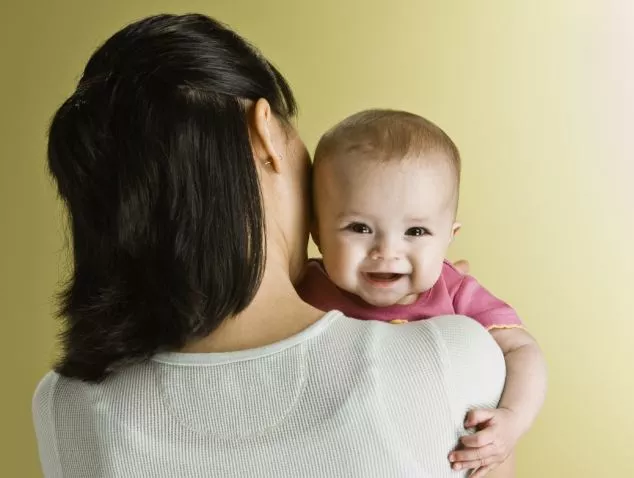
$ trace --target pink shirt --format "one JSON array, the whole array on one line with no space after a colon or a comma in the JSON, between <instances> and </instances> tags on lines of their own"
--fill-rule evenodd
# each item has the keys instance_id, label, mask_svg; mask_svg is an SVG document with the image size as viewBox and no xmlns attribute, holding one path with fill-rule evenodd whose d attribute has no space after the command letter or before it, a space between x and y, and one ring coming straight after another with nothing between
<instances>
[{"instance_id":1,"label":"pink shirt","mask_svg":"<svg viewBox=\"0 0 634 478\"><path fill-rule=\"evenodd\" d=\"M472 277L461 273L448 262L444 262L440 278L432 288L420 295L415 303L407 305L396 305L385 307L378 307L370 305L357 296L338 288L328 277L321 260L311 259L307 266L307 270L298 287L298 291L303 300L324 311L339 310L347 316L365 320L373 320L391 322L405 322L421 320L436 316L456 314L463 315L473 318L487 329L519 327L522 323L515 311L507 304L493 296Z\"/></svg>"}]
</instances>

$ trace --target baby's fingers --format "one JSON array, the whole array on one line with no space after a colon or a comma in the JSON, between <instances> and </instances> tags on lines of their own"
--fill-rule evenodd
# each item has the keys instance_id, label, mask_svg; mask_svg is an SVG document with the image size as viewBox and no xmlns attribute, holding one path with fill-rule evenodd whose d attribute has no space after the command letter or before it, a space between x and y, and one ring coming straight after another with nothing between
<instances>
[{"instance_id":1,"label":"baby's fingers","mask_svg":"<svg viewBox=\"0 0 634 478\"><path fill-rule=\"evenodd\" d=\"M495 415L495 409L476 409L468 412L464 424L465 428L473 428L477 426L485 423L492 419Z\"/></svg>"},{"instance_id":2,"label":"baby's fingers","mask_svg":"<svg viewBox=\"0 0 634 478\"><path fill-rule=\"evenodd\" d=\"M460 441L465 447L474 448L478 448L483 447L490 444L494 442L495 438L495 432L492 428L487 428L483 430L471 435L466 435L461 438Z\"/></svg>"},{"instance_id":3,"label":"baby's fingers","mask_svg":"<svg viewBox=\"0 0 634 478\"><path fill-rule=\"evenodd\" d=\"M485 446L480 448L473 448L457 450L450 453L449 457L449 461L453 463L453 469L474 469L494 463L496 460L496 449L492 443Z\"/></svg>"}]
</instances>

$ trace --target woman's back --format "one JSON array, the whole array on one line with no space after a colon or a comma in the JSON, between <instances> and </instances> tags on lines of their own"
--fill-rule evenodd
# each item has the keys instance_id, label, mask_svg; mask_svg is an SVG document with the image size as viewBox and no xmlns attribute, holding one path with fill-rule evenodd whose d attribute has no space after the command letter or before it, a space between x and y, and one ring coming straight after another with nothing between
<instances>
[{"instance_id":1,"label":"woman's back","mask_svg":"<svg viewBox=\"0 0 634 478\"><path fill-rule=\"evenodd\" d=\"M270 346L238 352L210 354L163 354L146 363L125 368L98 384L88 384L49 373L38 389L34 402L35 423L46 477L223 477L426 476L435 478L465 475L451 470L446 456L464 432L462 424L467 409L479 406L495 406L503 389L505 373L502 353L484 329L468 318L448 317L398 326L349 319L333 311L301 333Z\"/></svg>"}]
</instances>

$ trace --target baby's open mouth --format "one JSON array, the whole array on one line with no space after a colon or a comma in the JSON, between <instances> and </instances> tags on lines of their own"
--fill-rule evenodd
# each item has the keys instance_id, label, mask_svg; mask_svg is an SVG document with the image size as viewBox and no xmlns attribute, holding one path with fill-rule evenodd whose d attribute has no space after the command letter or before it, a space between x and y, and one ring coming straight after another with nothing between
<instances>
[{"instance_id":1,"label":"baby's open mouth","mask_svg":"<svg viewBox=\"0 0 634 478\"><path fill-rule=\"evenodd\" d=\"M401 278L405 274L391 273L366 273L366 277L370 280L374 282L378 282L385 283L393 282Z\"/></svg>"}]
</instances>

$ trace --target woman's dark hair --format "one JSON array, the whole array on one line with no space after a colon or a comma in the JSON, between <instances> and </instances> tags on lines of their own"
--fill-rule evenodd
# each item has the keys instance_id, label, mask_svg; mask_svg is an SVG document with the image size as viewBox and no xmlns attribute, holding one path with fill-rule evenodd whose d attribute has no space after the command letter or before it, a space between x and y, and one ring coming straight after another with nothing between
<instances>
[{"instance_id":1,"label":"woman's dark hair","mask_svg":"<svg viewBox=\"0 0 634 478\"><path fill-rule=\"evenodd\" d=\"M57 369L62 375L96 382L123 365L145 360L157 352L176 349L195 338L208 335L226 318L239 313L251 302L259 286L265 262L264 214L259 182L249 140L246 113L247 100L267 99L276 115L285 122L295 115L296 105L291 90L281 74L246 41L225 26L203 15L155 15L127 26L108 39L91 57L75 91L56 113L49 130L48 164L70 216L74 265L72 277L61 295L60 317L65 318L64 355Z\"/></svg>"}]
</instances>

